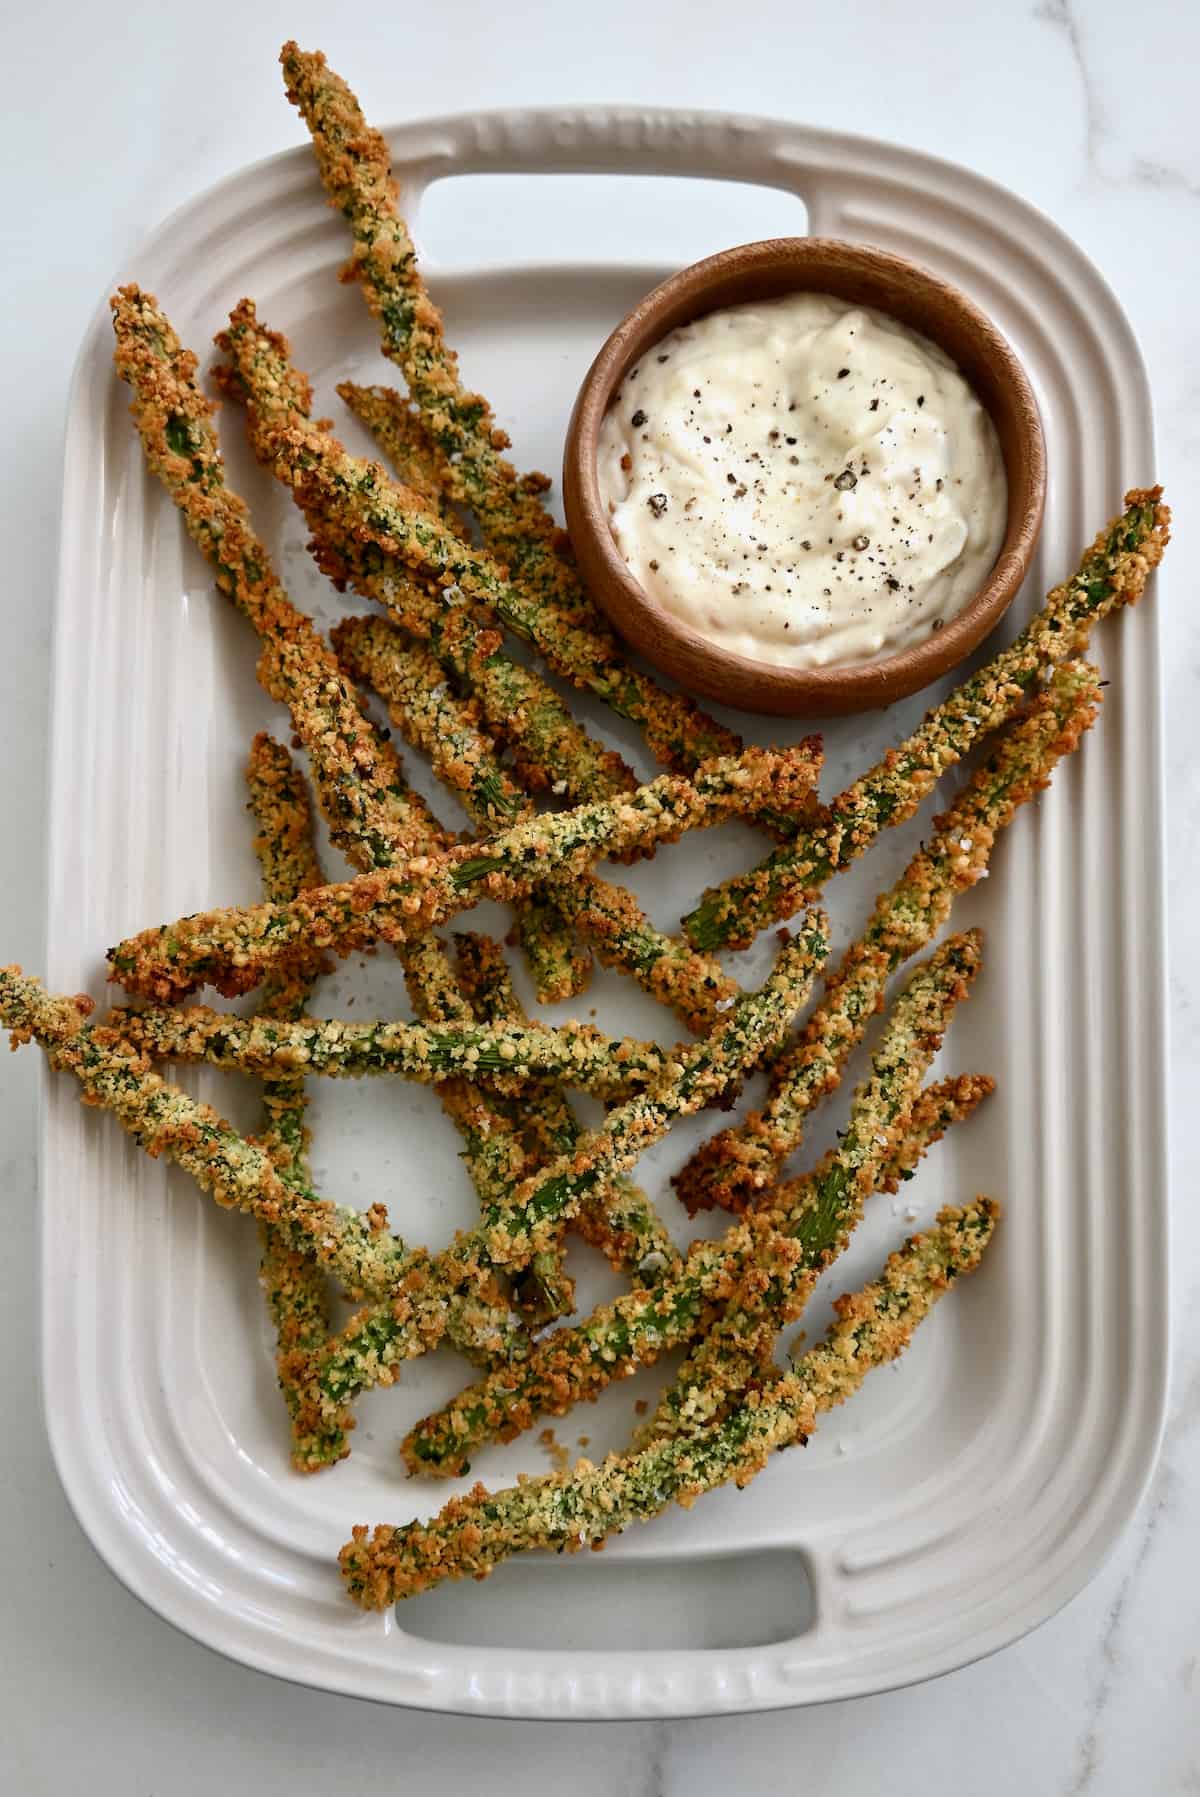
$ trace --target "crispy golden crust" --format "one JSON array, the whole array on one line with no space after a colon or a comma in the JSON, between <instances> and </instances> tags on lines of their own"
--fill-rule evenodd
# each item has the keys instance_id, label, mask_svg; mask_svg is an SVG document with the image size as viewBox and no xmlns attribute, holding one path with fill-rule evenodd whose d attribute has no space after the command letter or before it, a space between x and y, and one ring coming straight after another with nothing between
<instances>
[{"instance_id":1,"label":"crispy golden crust","mask_svg":"<svg viewBox=\"0 0 1200 1797\"><path fill-rule=\"evenodd\" d=\"M917 731L832 802L827 812L751 871L710 890L683 921L685 934L701 950L747 946L757 931L790 914L797 905L815 898L828 878L864 852L881 830L911 817L945 772L959 763L984 736L1012 719L1053 666L1083 650L1095 624L1112 610L1138 602L1170 539L1170 513L1158 487L1127 492L1124 512L1101 530L1072 577L1051 591L1045 605L1013 643L952 692L942 704L929 713Z\"/></svg>"},{"instance_id":2,"label":"crispy golden crust","mask_svg":"<svg viewBox=\"0 0 1200 1797\"><path fill-rule=\"evenodd\" d=\"M479 1227L421 1266L405 1286L405 1304L375 1305L360 1313L319 1358L310 1382L313 1435L319 1438L366 1385L390 1382L401 1362L434 1346L446 1330L450 1308L497 1269L519 1271L537 1255L555 1246L560 1232L591 1197L632 1167L643 1152L663 1137L673 1121L715 1100L777 1044L791 1015L802 1004L828 943L825 919L813 913L800 936L783 947L768 981L759 992L742 998L710 1037L682 1048L657 1085L610 1111L601 1127L585 1135L551 1166L534 1174L508 1201L488 1208Z\"/></svg>"},{"instance_id":3,"label":"crispy golden crust","mask_svg":"<svg viewBox=\"0 0 1200 1797\"><path fill-rule=\"evenodd\" d=\"M594 1399L612 1380L625 1377L707 1332L747 1281L757 1279L763 1266L775 1266L796 1283L823 1264L852 1226L857 1206L871 1183L887 1190L951 1122L970 1113L983 1089L972 1084L941 1095L939 1087L940 1127L931 1126L926 1108L915 1110L900 1141L886 1130L885 1152L856 1184L834 1152L809 1175L775 1187L765 1208L733 1225L721 1239L693 1241L682 1266L672 1260L641 1290L600 1306L584 1322L559 1329L542 1338L527 1357L467 1388L446 1406L417 1425L402 1447L410 1470L455 1477L468 1470L470 1453L487 1439L507 1441L532 1426L539 1414L563 1414L578 1401ZM880 1080L895 1092L909 1070L895 1065L898 1053L920 1053L924 1030L938 1023L978 961L979 940L969 937L947 945L896 1018ZM879 1090L872 1086L863 1101L878 1115Z\"/></svg>"},{"instance_id":4,"label":"crispy golden crust","mask_svg":"<svg viewBox=\"0 0 1200 1797\"><path fill-rule=\"evenodd\" d=\"M964 1100L972 1109L979 1093L958 1094L930 1119L928 1094L922 1106L920 1086L957 1006L966 995L980 964L979 937L970 934L950 940L912 974L890 1013L884 1037L872 1059L871 1076L856 1090L848 1123L837 1147L782 1205L777 1195L768 1207L775 1225L760 1254L744 1269L714 1325L694 1347L679 1374L661 1398L648 1435L691 1432L718 1417L770 1359L779 1330L800 1317L823 1270L846 1248L871 1190L894 1179L893 1161L907 1137L908 1154L918 1156L961 1111Z\"/></svg>"},{"instance_id":5,"label":"crispy golden crust","mask_svg":"<svg viewBox=\"0 0 1200 1797\"><path fill-rule=\"evenodd\" d=\"M579 988L578 978L560 966L574 929L584 936L604 964L629 974L652 996L675 1011L689 1029L701 1031L732 1002L738 988L712 958L698 954L686 942L657 930L630 892L590 873L548 881L544 899L525 903L519 914L520 939L533 968L541 1002L572 996ZM500 766L492 739L482 730L478 707L450 692L438 666L405 640L387 619L370 617L345 621L331 633L343 664L355 679L374 688L386 700L392 720L408 739L429 754L439 775L456 790L469 815L483 830L494 830L510 817L529 813L522 795ZM572 927L565 950L548 936L551 926L566 919Z\"/></svg>"},{"instance_id":6,"label":"crispy golden crust","mask_svg":"<svg viewBox=\"0 0 1200 1797\"><path fill-rule=\"evenodd\" d=\"M617 1176L585 1201L571 1226L584 1240L604 1254L614 1269L628 1274L636 1286L644 1284L677 1259L672 1239L646 1194L626 1176ZM455 936L460 976L481 1017L496 1015L524 1021L524 1012L511 983L501 948L490 939L472 932ZM584 1132L560 1089L551 1083L527 1088L521 1105L524 1127L543 1165L577 1149ZM540 1320L547 1320L547 1307L542 1304Z\"/></svg>"},{"instance_id":7,"label":"crispy golden crust","mask_svg":"<svg viewBox=\"0 0 1200 1797\"><path fill-rule=\"evenodd\" d=\"M471 687L487 715L520 753L523 776L582 799L602 798L632 786L635 779L620 757L589 736L551 686L536 673L507 657L492 602L504 594L504 582L420 496L390 482L381 466L351 458L336 439L312 419L310 383L293 364L287 339L259 322L253 302L243 299L230 315L229 328L216 339L232 362L218 374L226 393L245 402L251 443L259 460L289 487L312 527L318 563L339 585L348 582L389 609L403 628L426 642L448 672ZM370 488L388 495L390 529L403 532L414 549L410 564L369 542L369 517L356 508L357 497ZM475 572L469 600L449 575L446 550ZM424 557L415 550L422 541L432 546ZM320 483L317 471L330 471L330 479Z\"/></svg>"},{"instance_id":8,"label":"crispy golden crust","mask_svg":"<svg viewBox=\"0 0 1200 1797\"><path fill-rule=\"evenodd\" d=\"M797 1042L772 1069L772 1090L767 1106L703 1144L674 1178L675 1189L690 1213L714 1205L735 1211L753 1207L771 1187L784 1160L799 1146L808 1112L836 1086L847 1057L879 1005L887 978L901 963L934 939L949 914L954 897L984 878L995 839L1025 802L1046 786L1057 761L1074 750L1099 711L1100 674L1086 662L1063 664L972 778L893 887L879 897L864 934L848 950Z\"/></svg>"},{"instance_id":9,"label":"crispy golden crust","mask_svg":"<svg viewBox=\"0 0 1200 1797\"><path fill-rule=\"evenodd\" d=\"M407 788L395 751L378 736L319 631L290 602L253 527L245 503L227 486L214 426L213 407L197 385L195 356L183 347L154 298L131 284L113 296L116 370L134 391L131 409L150 467L170 493L193 540L213 566L217 584L246 616L263 641L258 677L271 696L289 707L297 733L311 753L319 800L336 845L361 867L384 865L398 843L412 850L448 840L421 800Z\"/></svg>"},{"instance_id":10,"label":"crispy golden crust","mask_svg":"<svg viewBox=\"0 0 1200 1797\"><path fill-rule=\"evenodd\" d=\"M339 397L372 434L399 484L419 499L465 542L470 540L470 532L456 512L440 478L437 448L419 411L395 390L380 386L365 387L345 381L336 387Z\"/></svg>"},{"instance_id":11,"label":"crispy golden crust","mask_svg":"<svg viewBox=\"0 0 1200 1797\"><path fill-rule=\"evenodd\" d=\"M524 897L551 869L583 869L604 853L676 840L687 829L707 826L754 808L768 792L773 806L785 810L805 803L819 766L819 747L809 741L783 751L745 750L741 756L705 767L691 781L670 774L617 800L526 820L487 842L414 857L369 875L312 890L286 905L263 905L197 914L139 934L108 952L114 978L132 992L168 1002L207 981L229 995L252 990L271 970L285 969L316 948L347 954L381 939L405 944L485 898Z\"/></svg>"},{"instance_id":12,"label":"crispy golden crust","mask_svg":"<svg viewBox=\"0 0 1200 1797\"><path fill-rule=\"evenodd\" d=\"M633 1038L607 1038L591 1025L568 1023L557 1026L526 1022L419 1024L393 1020L319 1019L276 1015L241 1017L200 1006L179 1009L117 1010L108 1021L130 1042L153 1059L212 1065L259 1075L302 1072L342 1079L396 1074L425 1084L456 1076L487 1081L497 1089L517 1094L533 1079L552 1079L610 1100L657 1083L677 1051Z\"/></svg>"},{"instance_id":13,"label":"crispy golden crust","mask_svg":"<svg viewBox=\"0 0 1200 1797\"><path fill-rule=\"evenodd\" d=\"M829 1335L766 1390L753 1393L721 1422L690 1436L657 1440L636 1453L609 1456L599 1467L581 1459L572 1471L524 1481L494 1494L482 1486L451 1500L431 1523L357 1528L339 1556L347 1591L365 1609L383 1609L447 1579L487 1577L505 1558L535 1548L573 1552L586 1545L594 1548L635 1521L647 1521L674 1501L688 1507L701 1495L730 1481L741 1488L763 1469L773 1451L809 1437L819 1414L844 1402L857 1390L867 1372L901 1354L919 1324L956 1278L976 1270L994 1230L999 1207L983 1197L964 1209L944 1208L933 1231L912 1238L888 1260L881 1277L858 1293L838 1299Z\"/></svg>"},{"instance_id":14,"label":"crispy golden crust","mask_svg":"<svg viewBox=\"0 0 1200 1797\"><path fill-rule=\"evenodd\" d=\"M291 41L280 52L288 96L306 118L328 200L348 222L355 246L343 278L357 282L381 327L383 349L400 367L439 458L442 487L477 516L486 544L506 567L526 602L528 632L555 671L597 693L618 712L642 725L651 751L665 765L687 773L712 756L737 752L739 740L682 694L669 692L624 660L605 621L583 591L565 539L544 507L545 476L519 476L500 453L508 444L484 397L462 388L455 354L446 344L442 320L425 289L397 200L385 142L367 123L352 91L317 52L308 54ZM576 631L591 640L585 657L570 646Z\"/></svg>"},{"instance_id":15,"label":"crispy golden crust","mask_svg":"<svg viewBox=\"0 0 1200 1797\"><path fill-rule=\"evenodd\" d=\"M250 807L258 827L255 843L265 898L285 900L324 882L313 838L312 815L305 783L286 748L263 732L253 740L246 770ZM299 1248L276 1225L260 1220L260 1280L275 1328L277 1378L289 1415L295 1416L300 1400L294 1369L328 1340L331 1311L327 1275L312 1248ZM263 1081L263 1145L283 1177L311 1189L306 1087L302 1073ZM302 968L263 995L263 1013L292 1020L305 1011L313 980Z\"/></svg>"}]
</instances>

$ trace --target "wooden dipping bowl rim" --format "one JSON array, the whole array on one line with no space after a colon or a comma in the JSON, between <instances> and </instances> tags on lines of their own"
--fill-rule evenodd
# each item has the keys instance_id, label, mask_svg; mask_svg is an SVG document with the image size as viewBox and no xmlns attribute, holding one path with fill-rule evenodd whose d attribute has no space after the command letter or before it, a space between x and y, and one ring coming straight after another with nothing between
<instances>
[{"instance_id":1,"label":"wooden dipping bowl rim","mask_svg":"<svg viewBox=\"0 0 1200 1797\"><path fill-rule=\"evenodd\" d=\"M1046 486L1045 444L1037 404L1025 371L1004 336L967 296L914 262L868 246L832 239L784 237L738 246L691 265L668 278L638 303L604 343L582 383L568 427L563 462L563 493L568 529L583 581L622 637L658 669L695 695L756 712L792 716L835 715L883 707L924 687L961 662L999 622L1026 577L1041 528ZM634 578L615 543L599 490L597 449L602 419L628 370L671 331L717 309L803 291L824 293L886 313L935 342L952 359L994 421L1000 443L1008 485L1007 525L1000 551L986 582L941 629L917 644L866 663L791 670L737 655L702 637L655 602Z\"/></svg>"}]
</instances>

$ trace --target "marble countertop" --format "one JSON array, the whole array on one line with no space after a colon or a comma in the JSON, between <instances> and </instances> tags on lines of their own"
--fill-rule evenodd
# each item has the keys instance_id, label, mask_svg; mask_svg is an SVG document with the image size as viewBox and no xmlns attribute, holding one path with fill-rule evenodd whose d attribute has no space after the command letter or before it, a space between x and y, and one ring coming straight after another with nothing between
<instances>
[{"instance_id":1,"label":"marble countertop","mask_svg":"<svg viewBox=\"0 0 1200 1797\"><path fill-rule=\"evenodd\" d=\"M454 0L405 21L400 7L349 24L311 0L193 8L136 0L104 21L76 0L6 22L7 101L0 127L7 192L0 219L10 312L4 345L7 440L2 479L5 561L0 699L6 776L0 796L0 885L4 959L42 962L46 697L63 409L73 354L90 312L147 227L208 183L298 139L277 92L274 58L285 35L322 45L350 75L367 70L373 111L390 118L491 105L613 99L742 109L883 136L962 161L1034 200L1082 244L1113 283L1143 341L1158 409L1161 477L1177 511L1165 631L1168 790L1175 818L1200 822L1200 617L1190 605L1191 495L1200 479L1200 144L1194 121L1200 17L1162 0L1130 10L1107 0L971 8L934 0L810 9L764 0L749 14L664 0L652 9L612 0L596 15L539 0L510 9ZM0 1495L5 1597L0 1609L0 1724L8 1788L30 1793L77 1789L181 1797L226 1786L266 1796L330 1788L408 1788L648 1797L803 1788L815 1797L876 1791L930 1797L1200 1792L1200 1287L1200 1156L1186 1133L1200 1065L1200 836L1184 826L1170 843L1174 1372L1172 1404L1162 1457L1140 1515L1092 1586L1034 1635L986 1662L916 1690L815 1710L708 1722L570 1726L461 1721L389 1711L284 1685L217 1659L152 1616L111 1578L75 1525L51 1467L37 1407L33 1057L6 1064L0 1094L0 1173L9 1230L0 1276L6 1464Z\"/></svg>"}]
</instances>

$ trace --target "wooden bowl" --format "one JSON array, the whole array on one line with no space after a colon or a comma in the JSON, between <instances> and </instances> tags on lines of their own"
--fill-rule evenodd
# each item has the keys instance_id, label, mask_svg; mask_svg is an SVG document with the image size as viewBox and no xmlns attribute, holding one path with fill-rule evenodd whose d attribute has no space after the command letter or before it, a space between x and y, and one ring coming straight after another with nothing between
<instances>
[{"instance_id":1,"label":"wooden bowl","mask_svg":"<svg viewBox=\"0 0 1200 1797\"><path fill-rule=\"evenodd\" d=\"M833 715L881 707L918 690L960 662L1000 620L1026 575L1042 522L1046 478L1044 437L1033 391L1013 351L994 325L965 295L919 266L889 253L835 239L772 239L727 250L676 273L640 301L603 345L582 384L568 428L564 454L563 491L568 529L584 582L623 638L691 693L757 712L792 716ZM934 341L952 358L994 421L1006 469L1008 496L1006 535L988 580L944 627L918 644L868 662L793 670L748 658L721 648L669 614L634 579L613 538L599 490L597 455L600 428L611 399L630 367L671 331L719 308L800 292L822 292L885 312Z\"/></svg>"}]
</instances>

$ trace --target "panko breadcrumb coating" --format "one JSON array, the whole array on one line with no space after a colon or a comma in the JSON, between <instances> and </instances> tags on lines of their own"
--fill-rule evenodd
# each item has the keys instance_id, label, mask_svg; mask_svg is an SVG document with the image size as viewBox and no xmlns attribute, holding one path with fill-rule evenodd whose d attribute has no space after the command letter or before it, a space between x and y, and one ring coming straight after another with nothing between
<instances>
[{"instance_id":1,"label":"panko breadcrumb coating","mask_svg":"<svg viewBox=\"0 0 1200 1797\"><path fill-rule=\"evenodd\" d=\"M310 1464L335 1459L344 1451L345 1405L370 1384L390 1383L400 1362L433 1348L446 1330L448 1307L462 1290L471 1289L497 1269L517 1272L543 1250L554 1246L561 1228L614 1178L629 1171L645 1151L662 1137L678 1117L688 1116L720 1096L781 1039L791 1015L803 1003L829 944L825 920L814 912L799 935L783 947L763 988L739 1000L722 1024L706 1038L683 1047L659 1084L610 1111L601 1127L586 1134L553 1165L532 1175L510 1201L487 1208L479 1226L435 1257L427 1258L404 1289L404 1301L367 1307L317 1358L312 1371Z\"/></svg>"},{"instance_id":2,"label":"panko breadcrumb coating","mask_svg":"<svg viewBox=\"0 0 1200 1797\"><path fill-rule=\"evenodd\" d=\"M581 1459L572 1471L524 1481L494 1494L479 1484L465 1496L452 1499L430 1523L357 1528L339 1557L348 1593L366 1609L382 1609L447 1579L487 1577L505 1558L535 1548L574 1552L585 1546L596 1548L634 1522L650 1520L674 1501L688 1508L702 1494L730 1481L744 1488L778 1449L807 1441L819 1414L842 1403L857 1390L867 1372L898 1357L920 1323L957 1277L975 1271L993 1234L1000 1208L981 1197L965 1208L943 1208L933 1230L914 1237L890 1257L878 1281L835 1302L835 1322L824 1339L767 1388L753 1393L725 1419L695 1435L658 1439L637 1452L610 1456L598 1466Z\"/></svg>"},{"instance_id":3,"label":"panko breadcrumb coating","mask_svg":"<svg viewBox=\"0 0 1200 1797\"><path fill-rule=\"evenodd\" d=\"M750 871L710 890L682 922L690 942L706 951L747 945L758 931L789 915L798 904L815 897L826 881L867 849L880 831L912 816L939 779L988 734L1011 719L1054 665L1083 651L1095 624L1117 607L1137 604L1169 541L1170 512L1158 487L1127 492L1124 512L1100 532L1072 577L1050 592L1045 605L1017 638L929 713L916 732L831 803L828 814Z\"/></svg>"},{"instance_id":4,"label":"panko breadcrumb coating","mask_svg":"<svg viewBox=\"0 0 1200 1797\"><path fill-rule=\"evenodd\" d=\"M984 878L994 841L1022 805L1046 786L1055 764L1075 749L1100 710L1100 675L1090 663L1070 662L1060 665L1017 724L998 743L945 814L935 821L933 837L918 851L893 887L879 897L865 931L846 953L796 1043L773 1065L768 1105L703 1144L673 1179L676 1191L690 1212L716 1205L733 1211L752 1207L771 1186L783 1161L799 1146L809 1111L837 1084L842 1066L880 1004L887 979L904 961L929 943L946 921L955 896Z\"/></svg>"},{"instance_id":5,"label":"panko breadcrumb coating","mask_svg":"<svg viewBox=\"0 0 1200 1797\"><path fill-rule=\"evenodd\" d=\"M190 535L214 568L219 586L247 617L263 643L257 674L269 695L287 705L298 736L308 752L317 798L335 844L362 872L384 867L451 839L407 785L396 751L375 729L321 634L292 604L273 571L264 544L255 536L245 503L228 487L215 431L213 407L197 384L195 357L184 348L156 300L133 285L113 296L116 368L133 390L132 414L150 466L182 514ZM452 970L435 939L410 937L400 948L408 990L419 1016L431 1021L470 1020ZM504 1141L505 1123L487 1099L461 1081L449 1081L438 1087L442 1107L464 1132L469 1170L478 1185ZM279 984L307 977L311 956L279 971Z\"/></svg>"},{"instance_id":6,"label":"panko breadcrumb coating","mask_svg":"<svg viewBox=\"0 0 1200 1797\"><path fill-rule=\"evenodd\" d=\"M693 1431L718 1417L769 1362L779 1330L800 1318L821 1274L844 1249L863 1212L864 1200L879 1183L907 1135L919 1128L936 1139L945 1123L919 1096L921 1082L981 962L978 934L952 938L912 974L892 1008L883 1038L872 1058L870 1078L856 1090L848 1123L837 1145L790 1199L785 1213L775 1199L764 1210L777 1220L778 1237L770 1242L767 1254L744 1269L711 1329L695 1344L682 1368L660 1400L646 1437ZM955 1096L955 1104L973 1109L983 1091L973 1086Z\"/></svg>"},{"instance_id":7,"label":"panko breadcrumb coating","mask_svg":"<svg viewBox=\"0 0 1200 1797\"><path fill-rule=\"evenodd\" d=\"M738 752L739 738L700 710L686 695L665 690L650 676L626 662L605 620L584 592L564 538L542 501L549 484L541 475L520 477L501 453L508 443L485 399L462 388L455 354L446 344L441 317L425 291L412 244L396 206L397 192L384 139L368 125L353 93L320 52L308 53L289 41L280 53L288 95L306 120L329 201L348 222L355 246L344 277L357 282L380 325L383 350L399 367L437 455L443 488L477 518L486 546L508 569L523 621L508 624L534 642L554 671L601 696L617 713L641 725L654 757L673 770L688 772L710 757Z\"/></svg>"},{"instance_id":8,"label":"panko breadcrumb coating","mask_svg":"<svg viewBox=\"0 0 1200 1797\"><path fill-rule=\"evenodd\" d=\"M731 1227L721 1239L693 1241L682 1267L668 1267L654 1284L597 1308L583 1323L559 1329L541 1339L528 1356L470 1387L414 1428L402 1447L410 1469L454 1477L468 1470L470 1453L489 1438L506 1442L530 1427L539 1414L561 1414L581 1399L593 1399L613 1380L656 1362L665 1353L698 1337L763 1267L775 1265L791 1282L817 1275L857 1219L857 1211L871 1187L889 1189L954 1120L970 1114L984 1090L974 1084L952 1087L941 1100L918 1101L902 1132L879 1131L886 1137L873 1164L857 1180L834 1151L812 1174L775 1188L765 1209ZM978 938L953 939L920 975L908 1002L899 1004L881 1055L878 1081L866 1087L861 1105L879 1115L888 1102L880 1087L899 1094L900 1111L911 1105L922 1073L962 983L978 965ZM905 1053L913 1055L915 1074L902 1064Z\"/></svg>"},{"instance_id":9,"label":"panko breadcrumb coating","mask_svg":"<svg viewBox=\"0 0 1200 1797\"><path fill-rule=\"evenodd\" d=\"M246 768L249 805L258 827L255 842L265 898L285 901L324 881L316 851L307 788L287 749L263 732L253 740ZM275 1329L277 1378L290 1416L298 1408L292 1368L328 1339L331 1313L328 1280L313 1250L298 1248L275 1224L259 1221L261 1252L259 1276ZM313 1183L308 1159L307 1100L303 1073L263 1081L264 1126L262 1144L283 1177L310 1189ZM286 1020L304 1014L313 982L302 971L263 995L261 1013Z\"/></svg>"},{"instance_id":10,"label":"panko breadcrumb coating","mask_svg":"<svg viewBox=\"0 0 1200 1797\"><path fill-rule=\"evenodd\" d=\"M678 1258L671 1237L646 1194L626 1176L616 1176L583 1204L571 1227L587 1242L604 1254L615 1271L626 1273L636 1286L645 1283ZM460 978L482 1017L493 1016L524 1020L525 1014L513 987L500 945L477 933L463 932L454 938ZM556 1160L576 1149L584 1133L562 1091L552 1082L526 1088L520 1104L526 1132L537 1144L543 1162ZM527 1286L526 1274L518 1276L518 1288Z\"/></svg>"},{"instance_id":11,"label":"panko breadcrumb coating","mask_svg":"<svg viewBox=\"0 0 1200 1797\"><path fill-rule=\"evenodd\" d=\"M109 1020L126 1039L153 1058L211 1065L258 1075L297 1071L340 1079L395 1074L426 1084L457 1076L494 1083L498 1089L518 1092L531 1079L555 1079L608 1100L627 1095L660 1079L674 1051L634 1038L607 1038L591 1025L502 1022L493 1025L419 1024L390 1020L354 1021L266 1015L243 1017L199 1006L182 1009L117 1010Z\"/></svg>"},{"instance_id":12,"label":"panko breadcrumb coating","mask_svg":"<svg viewBox=\"0 0 1200 1797\"><path fill-rule=\"evenodd\" d=\"M387 618L371 616L343 620L330 634L342 667L361 686L368 686L384 700L390 720L407 741L427 754L438 777L452 790L479 833L486 835L534 812L532 801L502 764L495 741L484 728L479 703L453 691L440 664L418 643L411 641ZM576 932L549 896L534 893L516 908L517 933L541 1003L566 1001L586 990L592 971L591 957L576 939Z\"/></svg>"},{"instance_id":13,"label":"panko breadcrumb coating","mask_svg":"<svg viewBox=\"0 0 1200 1797\"><path fill-rule=\"evenodd\" d=\"M481 576L467 592L442 566L387 564L363 546L348 510L327 493L314 500L302 471L326 460L355 475L355 491L367 485L390 494L397 524L404 518L414 536L456 546L465 568L480 559L460 535L423 502L389 480L381 466L349 457L338 440L311 417L311 388L306 376L292 364L288 340L259 322L253 301L242 299L216 343L232 360L216 372L221 389L246 405L251 444L260 461L289 487L313 529L318 562L334 579L382 602L404 629L426 642L446 671L473 691L488 719L504 730L525 779L562 791L575 800L599 799L634 786L634 777L618 754L592 739L547 681L505 654L500 623ZM498 591L504 585L493 569L489 578Z\"/></svg>"},{"instance_id":14,"label":"panko breadcrumb coating","mask_svg":"<svg viewBox=\"0 0 1200 1797\"><path fill-rule=\"evenodd\" d=\"M529 814L497 760L492 739L480 730L476 707L450 692L436 664L405 648L400 631L384 617L348 619L331 633L342 664L357 682L372 687L387 703L391 719L407 738L430 755L436 771L456 792L471 818L482 829L496 830L506 808ZM737 987L714 960L693 950L684 938L667 936L652 924L632 893L590 872L550 879L543 888L556 916L579 930L604 964L629 974L653 997L671 1008L691 1030L702 1031L736 994ZM540 910L536 896L518 912L518 932L542 1000L571 995L566 989L547 991L552 981L538 956L548 948L543 930L541 942L531 942L530 918Z\"/></svg>"},{"instance_id":15,"label":"panko breadcrumb coating","mask_svg":"<svg viewBox=\"0 0 1200 1797\"><path fill-rule=\"evenodd\" d=\"M108 951L114 977L130 991L167 1002L207 981L230 995L251 990L271 969L284 968L316 947L346 954L382 939L403 944L458 915L482 898L507 899L525 896L551 868L582 869L603 855L674 841L688 829L706 827L753 809L765 792L775 807L792 810L806 802L819 769L819 747L811 740L781 751L752 749L700 769L691 780L670 774L617 799L526 820L484 843L415 855L396 866L317 889L286 905L262 905L196 914L142 933Z\"/></svg>"}]
</instances>

